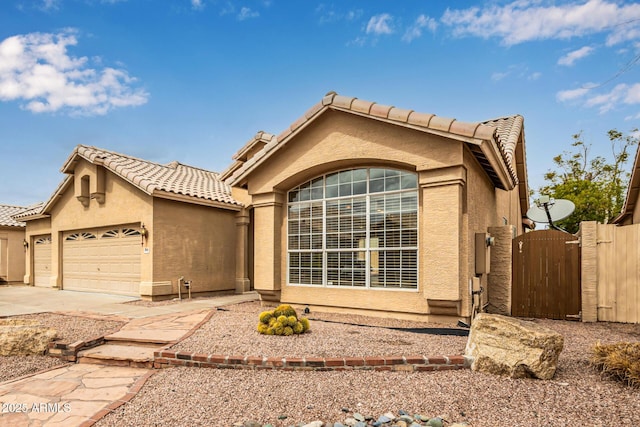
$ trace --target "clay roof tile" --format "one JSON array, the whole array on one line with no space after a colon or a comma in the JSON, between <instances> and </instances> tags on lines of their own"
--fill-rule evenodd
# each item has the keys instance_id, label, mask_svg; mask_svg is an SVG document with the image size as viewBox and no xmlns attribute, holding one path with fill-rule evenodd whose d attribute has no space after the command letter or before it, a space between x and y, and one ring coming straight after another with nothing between
<instances>
[{"instance_id":1,"label":"clay roof tile","mask_svg":"<svg viewBox=\"0 0 640 427\"><path fill-rule=\"evenodd\" d=\"M6 205L0 205L0 226L13 227L24 227L27 225L23 222L17 221L14 216L16 216L26 211L29 208L16 206Z\"/></svg>"}]
</instances>

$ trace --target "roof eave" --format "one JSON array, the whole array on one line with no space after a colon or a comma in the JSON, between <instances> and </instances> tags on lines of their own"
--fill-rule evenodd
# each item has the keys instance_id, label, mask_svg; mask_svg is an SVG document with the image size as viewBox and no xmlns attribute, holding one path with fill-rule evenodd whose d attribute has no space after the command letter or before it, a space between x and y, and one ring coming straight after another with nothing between
<instances>
[{"instance_id":1,"label":"roof eave","mask_svg":"<svg viewBox=\"0 0 640 427\"><path fill-rule=\"evenodd\" d=\"M156 190L153 191L152 196L165 199L182 202L229 210L236 211L243 209L243 205L239 203L235 204L231 203L218 201L196 197L179 194L162 190Z\"/></svg>"},{"instance_id":2,"label":"roof eave","mask_svg":"<svg viewBox=\"0 0 640 427\"><path fill-rule=\"evenodd\" d=\"M516 184L513 179L510 172L505 163L502 154L494 140L485 140L480 147L482 152L490 164L498 178L500 183L505 190L511 190L515 188Z\"/></svg>"},{"instance_id":3,"label":"roof eave","mask_svg":"<svg viewBox=\"0 0 640 427\"><path fill-rule=\"evenodd\" d=\"M39 213L37 214L30 215L23 217L20 218L20 221L25 222L42 219L49 218L51 217L51 215L43 213Z\"/></svg>"}]
</instances>

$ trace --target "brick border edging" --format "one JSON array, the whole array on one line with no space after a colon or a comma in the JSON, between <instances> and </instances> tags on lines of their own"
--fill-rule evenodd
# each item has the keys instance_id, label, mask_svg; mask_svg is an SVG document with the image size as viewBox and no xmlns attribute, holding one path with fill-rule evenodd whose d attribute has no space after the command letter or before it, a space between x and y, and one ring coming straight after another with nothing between
<instances>
[{"instance_id":1,"label":"brick border edging","mask_svg":"<svg viewBox=\"0 0 640 427\"><path fill-rule=\"evenodd\" d=\"M47 355L69 362L77 362L77 355L80 351L95 347L104 344L105 340L104 336L99 336L85 341L77 341L71 344L63 342L49 342L47 350Z\"/></svg>"},{"instance_id":2,"label":"brick border edging","mask_svg":"<svg viewBox=\"0 0 640 427\"><path fill-rule=\"evenodd\" d=\"M298 371L334 371L355 370L402 371L412 372L466 369L471 368L472 358L461 355L431 357L419 356L356 357L332 358L308 357L299 358L234 356L191 353L162 349L154 352L154 368L164 368L174 366L199 367L207 368Z\"/></svg>"}]
</instances>

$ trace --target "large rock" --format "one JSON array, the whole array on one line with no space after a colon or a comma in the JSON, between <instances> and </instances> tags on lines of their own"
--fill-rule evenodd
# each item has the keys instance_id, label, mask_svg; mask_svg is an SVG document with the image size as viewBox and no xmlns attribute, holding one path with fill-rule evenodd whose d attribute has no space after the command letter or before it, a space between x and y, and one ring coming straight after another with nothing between
<instances>
[{"instance_id":1,"label":"large rock","mask_svg":"<svg viewBox=\"0 0 640 427\"><path fill-rule=\"evenodd\" d=\"M48 345L56 336L56 330L40 325L36 320L16 319L0 319L0 356L31 355L44 354Z\"/></svg>"},{"instance_id":2,"label":"large rock","mask_svg":"<svg viewBox=\"0 0 640 427\"><path fill-rule=\"evenodd\" d=\"M472 370L519 378L531 377L543 379L551 379L555 373L559 356L562 350L564 340L563 336L552 330L540 326L533 322L521 320L505 316L481 313L473 320L464 355L473 357Z\"/></svg>"}]
</instances>

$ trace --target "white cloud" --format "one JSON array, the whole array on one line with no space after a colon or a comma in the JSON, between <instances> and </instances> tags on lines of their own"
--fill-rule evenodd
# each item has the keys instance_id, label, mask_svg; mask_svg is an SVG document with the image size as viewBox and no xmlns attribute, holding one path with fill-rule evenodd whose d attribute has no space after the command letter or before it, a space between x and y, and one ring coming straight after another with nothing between
<instances>
[{"instance_id":1,"label":"white cloud","mask_svg":"<svg viewBox=\"0 0 640 427\"><path fill-rule=\"evenodd\" d=\"M561 57L558 61L558 65L569 66L573 66L576 61L586 57L593 53L595 49L593 47L585 46L581 48L573 51L572 51Z\"/></svg>"},{"instance_id":2,"label":"white cloud","mask_svg":"<svg viewBox=\"0 0 640 427\"><path fill-rule=\"evenodd\" d=\"M392 16L384 12L383 14L372 16L368 22L366 28L366 33L369 34L381 35L384 34L393 34L392 22L393 20Z\"/></svg>"},{"instance_id":3,"label":"white cloud","mask_svg":"<svg viewBox=\"0 0 640 427\"><path fill-rule=\"evenodd\" d=\"M149 95L142 89L133 87L137 79L129 76L125 70L108 67L98 70L88 66L89 58L69 56L66 47L77 45L77 40L73 31L67 30L57 34L33 33L10 37L0 42L0 101L23 101L22 107L35 113L64 111L72 115L102 115L115 108L129 106L137 106L146 103Z\"/></svg>"},{"instance_id":4,"label":"white cloud","mask_svg":"<svg viewBox=\"0 0 640 427\"><path fill-rule=\"evenodd\" d=\"M494 72L491 77L492 80L495 81L499 81L503 79L509 75L511 73L507 72Z\"/></svg>"},{"instance_id":5,"label":"white cloud","mask_svg":"<svg viewBox=\"0 0 640 427\"><path fill-rule=\"evenodd\" d=\"M247 7L242 7L238 15L237 16L238 20L242 21L247 19L259 17L259 12L253 10Z\"/></svg>"},{"instance_id":6,"label":"white cloud","mask_svg":"<svg viewBox=\"0 0 640 427\"><path fill-rule=\"evenodd\" d=\"M540 72L533 72L528 76L528 80L534 80L534 81L539 79L542 75L542 73Z\"/></svg>"},{"instance_id":7,"label":"white cloud","mask_svg":"<svg viewBox=\"0 0 640 427\"><path fill-rule=\"evenodd\" d=\"M513 45L533 40L554 39L567 39L574 37L603 32L609 32L607 43L611 45L640 37L640 3L621 4L617 2L604 0L589 0L585 2L573 2L559 6L538 0L517 0L503 6L495 5L458 10L447 9L442 17L442 22L453 28L453 33L458 36L476 36L485 38L500 37L505 45Z\"/></svg>"},{"instance_id":8,"label":"white cloud","mask_svg":"<svg viewBox=\"0 0 640 427\"><path fill-rule=\"evenodd\" d=\"M561 91L556 94L556 100L563 102L575 100L584 96L591 90L585 87L574 89Z\"/></svg>"},{"instance_id":9,"label":"white cloud","mask_svg":"<svg viewBox=\"0 0 640 427\"><path fill-rule=\"evenodd\" d=\"M326 24L333 23L341 21L353 21L360 18L363 13L362 9L356 9L345 12L335 10L333 6L329 7L325 4L321 4L315 9L315 13L319 16L319 24Z\"/></svg>"},{"instance_id":10,"label":"white cloud","mask_svg":"<svg viewBox=\"0 0 640 427\"><path fill-rule=\"evenodd\" d=\"M603 114L616 108L621 104L632 105L636 105L640 104L640 82L633 84L618 84L608 92L586 96L598 86L593 85L576 89L558 92L556 97L559 101L564 102L571 101L575 102L579 100L587 107L598 107L600 113Z\"/></svg>"},{"instance_id":11,"label":"white cloud","mask_svg":"<svg viewBox=\"0 0 640 427\"><path fill-rule=\"evenodd\" d=\"M514 76L516 78L529 80L531 81L539 79L543 74L540 72L531 72L527 66L523 64L512 64L514 65L509 65L506 71L494 72L491 76L492 81L500 81L510 76Z\"/></svg>"},{"instance_id":12,"label":"white cloud","mask_svg":"<svg viewBox=\"0 0 640 427\"><path fill-rule=\"evenodd\" d=\"M191 0L191 5L194 10L201 10L204 8L204 4L202 0Z\"/></svg>"},{"instance_id":13,"label":"white cloud","mask_svg":"<svg viewBox=\"0 0 640 427\"><path fill-rule=\"evenodd\" d=\"M54 10L59 8L59 6L60 0L42 0L42 5L41 3L40 9L47 11L48 10Z\"/></svg>"},{"instance_id":14,"label":"white cloud","mask_svg":"<svg viewBox=\"0 0 640 427\"><path fill-rule=\"evenodd\" d=\"M426 28L427 29L432 32L436 31L438 25L435 19L432 18L425 15L420 15L416 20L414 24L408 28L402 38L402 40L409 43L413 40L422 36L422 30Z\"/></svg>"}]
</instances>

